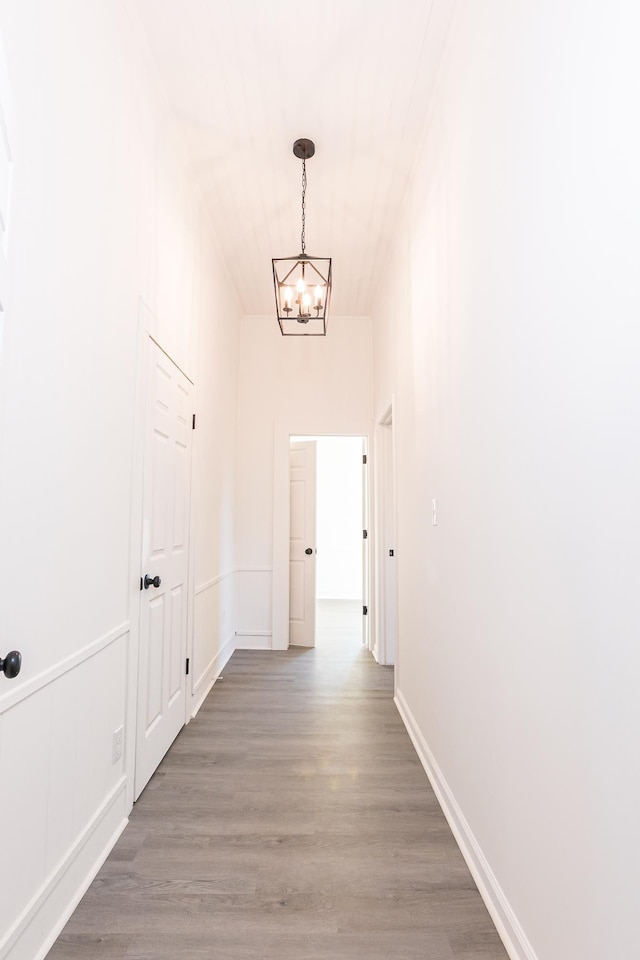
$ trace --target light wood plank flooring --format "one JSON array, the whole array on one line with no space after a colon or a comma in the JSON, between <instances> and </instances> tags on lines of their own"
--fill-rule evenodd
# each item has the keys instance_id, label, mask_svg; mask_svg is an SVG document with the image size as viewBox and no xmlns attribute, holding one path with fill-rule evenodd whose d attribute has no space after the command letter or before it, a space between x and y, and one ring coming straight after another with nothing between
<instances>
[{"instance_id":1,"label":"light wood plank flooring","mask_svg":"<svg viewBox=\"0 0 640 960\"><path fill-rule=\"evenodd\" d=\"M236 652L197 717L179 736L134 809L129 826L49 954L49 960L322 960L506 960L507 956L454 841L394 705L392 669L377 666L368 652L330 632L315 650L293 649L284 653Z\"/></svg>"}]
</instances>

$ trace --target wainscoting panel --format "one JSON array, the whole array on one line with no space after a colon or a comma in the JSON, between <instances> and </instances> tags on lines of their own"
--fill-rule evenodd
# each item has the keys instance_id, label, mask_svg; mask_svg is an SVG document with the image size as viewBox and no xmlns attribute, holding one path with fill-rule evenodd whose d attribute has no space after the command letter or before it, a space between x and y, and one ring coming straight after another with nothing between
<instances>
[{"instance_id":1,"label":"wainscoting panel","mask_svg":"<svg viewBox=\"0 0 640 960\"><path fill-rule=\"evenodd\" d=\"M235 645L237 649L272 649L272 567L246 567L237 570L236 640Z\"/></svg>"},{"instance_id":2,"label":"wainscoting panel","mask_svg":"<svg viewBox=\"0 0 640 960\"><path fill-rule=\"evenodd\" d=\"M234 623L235 595L235 575L232 570L195 587L194 619L193 662L190 672L191 680L190 695L191 699L190 714L194 717L235 648Z\"/></svg>"},{"instance_id":3,"label":"wainscoting panel","mask_svg":"<svg viewBox=\"0 0 640 960\"><path fill-rule=\"evenodd\" d=\"M0 822L3 826L2 869L0 873L0 959L35 960L61 923L60 917L81 895L110 848L108 840L126 824L124 756L113 761L113 733L125 723L126 670L129 630L126 624L85 648L83 660L76 655L27 684L11 693L0 706Z\"/></svg>"}]
</instances>

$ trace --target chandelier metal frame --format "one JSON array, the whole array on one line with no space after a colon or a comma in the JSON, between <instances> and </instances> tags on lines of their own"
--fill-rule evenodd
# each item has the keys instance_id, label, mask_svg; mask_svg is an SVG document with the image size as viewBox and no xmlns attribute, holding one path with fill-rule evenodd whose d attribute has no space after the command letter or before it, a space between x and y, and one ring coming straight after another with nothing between
<instances>
[{"instance_id":1,"label":"chandelier metal frame","mask_svg":"<svg viewBox=\"0 0 640 960\"><path fill-rule=\"evenodd\" d=\"M272 262L277 318L282 336L325 336L327 332L327 320L332 280L332 258L312 256L306 252L306 198L307 182L306 161L315 155L315 144L311 140L300 138L293 145L293 153L302 163L301 232L301 253L291 257L273 258Z\"/></svg>"}]
</instances>

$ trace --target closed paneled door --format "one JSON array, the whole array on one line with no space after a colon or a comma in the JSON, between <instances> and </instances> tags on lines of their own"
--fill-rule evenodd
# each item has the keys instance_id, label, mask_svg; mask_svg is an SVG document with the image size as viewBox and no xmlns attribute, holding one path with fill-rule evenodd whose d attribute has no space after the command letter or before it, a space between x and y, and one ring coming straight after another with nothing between
<instances>
[{"instance_id":1,"label":"closed paneled door","mask_svg":"<svg viewBox=\"0 0 640 960\"><path fill-rule=\"evenodd\" d=\"M192 412L192 384L153 341L149 341L148 387L145 444L140 640L135 788L136 800L184 723L186 698L186 671Z\"/></svg>"},{"instance_id":2,"label":"closed paneled door","mask_svg":"<svg viewBox=\"0 0 640 960\"><path fill-rule=\"evenodd\" d=\"M316 441L297 441L291 443L290 452L290 579L289 641L291 645L314 646L315 638L316 560Z\"/></svg>"}]
</instances>

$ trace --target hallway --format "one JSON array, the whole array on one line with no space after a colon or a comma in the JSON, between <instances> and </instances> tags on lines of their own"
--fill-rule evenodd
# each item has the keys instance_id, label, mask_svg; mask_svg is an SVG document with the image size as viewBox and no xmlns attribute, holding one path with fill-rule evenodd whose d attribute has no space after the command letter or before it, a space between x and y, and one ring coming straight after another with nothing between
<instances>
[{"instance_id":1,"label":"hallway","mask_svg":"<svg viewBox=\"0 0 640 960\"><path fill-rule=\"evenodd\" d=\"M506 955L430 787L392 700L393 670L378 666L365 649L322 640L316 649L281 652L236 652L195 720L180 735L133 810L129 826L50 953L49 960L199 960L203 958L309 960L336 958L439 960L499 960Z\"/></svg>"}]
</instances>

